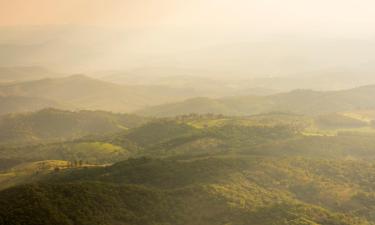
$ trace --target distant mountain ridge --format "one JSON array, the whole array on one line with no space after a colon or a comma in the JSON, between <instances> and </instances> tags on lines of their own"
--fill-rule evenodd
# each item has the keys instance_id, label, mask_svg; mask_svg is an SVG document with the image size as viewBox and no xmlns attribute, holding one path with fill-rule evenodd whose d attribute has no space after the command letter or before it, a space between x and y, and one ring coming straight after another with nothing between
<instances>
[{"instance_id":1,"label":"distant mountain ridge","mask_svg":"<svg viewBox=\"0 0 375 225\"><path fill-rule=\"evenodd\" d=\"M49 99L37 97L17 96L12 95L10 96L2 96L0 93L0 115L3 115L11 113L17 113L37 111L41 109L48 108L54 108L65 109L70 108L68 105L54 101Z\"/></svg>"},{"instance_id":2,"label":"distant mountain ridge","mask_svg":"<svg viewBox=\"0 0 375 225\"><path fill-rule=\"evenodd\" d=\"M48 107L59 108L58 104L68 106L63 109L77 109L100 110L119 112L129 112L140 109L147 106L161 104L168 102L185 99L193 96L190 91L158 86L138 86L120 85L95 79L84 75L72 75L72 76L60 78L53 78L5 84L0 84L0 96L10 97L15 96L18 98L42 98L52 102L56 102L56 104L48 104L46 101L43 107L37 107L38 104L31 104L35 107L29 107L21 105L14 106L15 109L20 108L15 112L24 111L32 111ZM14 112L10 109L5 112Z\"/></svg>"},{"instance_id":3,"label":"distant mountain ridge","mask_svg":"<svg viewBox=\"0 0 375 225\"><path fill-rule=\"evenodd\" d=\"M375 85L370 85L352 89L337 91L331 91L323 92L308 90L296 90L289 92L266 96L251 96L231 97L215 99L209 98L195 98L180 102L150 107L137 112L143 115L154 116L173 116L185 114L196 113L201 114L210 113L230 115L249 115L258 114L276 111L289 112L303 114L311 114L309 115L332 113L336 112L363 109L375 109L375 102L373 98L375 94Z\"/></svg>"},{"instance_id":4,"label":"distant mountain ridge","mask_svg":"<svg viewBox=\"0 0 375 225\"><path fill-rule=\"evenodd\" d=\"M102 110L116 112L135 112L141 115L163 117L194 113L203 114L209 113L231 115L251 115L279 111L315 115L362 109L375 109L375 103L373 99L375 92L375 84L351 89L336 91L328 91L298 90L283 93L268 95L254 95L225 97L219 98L199 97L201 92L182 88L173 88L168 86L144 85L121 85L96 79L83 75L73 75L68 77L44 79L11 83L0 84L0 109L0 114L34 111L50 107L63 109L78 110ZM246 93L254 93L262 91L255 89L249 89Z\"/></svg>"},{"instance_id":5,"label":"distant mountain ridge","mask_svg":"<svg viewBox=\"0 0 375 225\"><path fill-rule=\"evenodd\" d=\"M63 75L59 73L53 72L45 68L36 66L24 66L22 67L0 67L0 82L16 82L30 80L40 79L47 78L47 77L54 78L63 76Z\"/></svg>"}]
</instances>

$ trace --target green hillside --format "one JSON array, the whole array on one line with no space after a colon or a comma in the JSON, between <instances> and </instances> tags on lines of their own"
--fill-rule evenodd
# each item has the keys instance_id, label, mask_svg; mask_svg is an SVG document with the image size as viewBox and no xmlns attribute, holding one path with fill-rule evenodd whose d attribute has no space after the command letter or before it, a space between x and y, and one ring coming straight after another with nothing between
<instances>
[{"instance_id":1,"label":"green hillside","mask_svg":"<svg viewBox=\"0 0 375 225\"><path fill-rule=\"evenodd\" d=\"M362 123L352 119L342 119L341 115L335 123L326 124L319 118L279 113L268 114L246 117L230 117L211 115L193 115L167 119L154 120L147 122L147 119L135 116L84 111L79 113L51 110L47 110L34 114L30 114L30 118L14 124L22 124L21 129L4 129L4 140L0 150L0 159L14 159L23 161L58 160L87 160L93 163L112 163L131 157L140 157L144 156L157 157L171 157L202 156L232 153L263 155L311 156L334 158L344 158L348 157L361 158L374 157L375 135L375 130L369 123L365 126L353 127L353 124ZM37 123L38 114L43 115L41 122L48 118L42 112L50 114L50 121L41 125ZM5 142L11 136L18 145L11 146ZM53 121L54 116L58 116L61 120ZM22 140L29 144L25 146L21 145ZM25 126L27 121L35 126ZM30 143L30 137L34 138ZM25 118L23 114L20 118Z\"/></svg>"},{"instance_id":2,"label":"green hillside","mask_svg":"<svg viewBox=\"0 0 375 225\"><path fill-rule=\"evenodd\" d=\"M130 160L110 167L61 172L56 173L45 183L20 186L0 192L0 217L3 224L147 224L260 224L295 225L308 224L336 225L374 224L371 202L371 183L367 183L374 173L372 164L352 161L316 161L293 159L275 160L271 158L235 157L220 157L185 161L157 160L146 159Z\"/></svg>"},{"instance_id":3,"label":"green hillside","mask_svg":"<svg viewBox=\"0 0 375 225\"><path fill-rule=\"evenodd\" d=\"M12 114L0 117L0 142L2 145L15 143L14 144L58 141L68 140L90 135L101 135L114 133L131 128L136 127L147 121L147 119L134 115L118 114L100 111L81 111L75 112L52 109L45 109L34 113Z\"/></svg>"},{"instance_id":4,"label":"green hillside","mask_svg":"<svg viewBox=\"0 0 375 225\"><path fill-rule=\"evenodd\" d=\"M19 184L36 182L40 179L45 175L53 171L55 171L69 168L71 163L67 161L57 160L45 160L47 161L42 161L19 163L12 167L6 169L2 168L0 171L0 190L2 190Z\"/></svg>"},{"instance_id":5,"label":"green hillside","mask_svg":"<svg viewBox=\"0 0 375 225\"><path fill-rule=\"evenodd\" d=\"M374 132L363 133L362 128L371 129L371 124L344 115L329 114L315 117L284 113L270 113L261 115L242 117L229 117L221 115L190 115L147 121L138 124L136 118L113 114L111 118L126 118L135 124L127 129L121 129L116 133L79 138L73 141L12 147L4 146L0 149L0 159L6 162L0 172L0 225L93 224L165 225L170 224L193 225L239 224L274 225L367 225L375 224L374 209L375 145ZM69 112L53 110L62 118ZM85 118L92 112L78 112ZM89 124L95 124L97 118ZM109 114L100 112L102 116Z\"/></svg>"}]
</instances>

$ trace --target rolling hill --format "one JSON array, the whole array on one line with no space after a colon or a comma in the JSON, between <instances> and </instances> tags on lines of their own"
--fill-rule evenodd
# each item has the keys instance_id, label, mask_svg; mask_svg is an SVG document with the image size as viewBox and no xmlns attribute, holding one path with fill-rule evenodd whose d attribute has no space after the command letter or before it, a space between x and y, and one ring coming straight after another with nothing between
<instances>
[{"instance_id":1,"label":"rolling hill","mask_svg":"<svg viewBox=\"0 0 375 225\"><path fill-rule=\"evenodd\" d=\"M38 98L43 98L67 106L68 109L79 109L102 110L118 112L130 112L148 106L184 99L193 96L189 91L170 88L159 86L135 86L119 85L95 79L82 75L72 75L74 76L52 79L46 79L6 84L0 85L0 95L7 97L18 96L16 97ZM27 106L18 106L16 101L12 101L13 107L21 109L29 110ZM51 103L48 107L56 107ZM10 109L5 112L12 112Z\"/></svg>"},{"instance_id":2,"label":"rolling hill","mask_svg":"<svg viewBox=\"0 0 375 225\"><path fill-rule=\"evenodd\" d=\"M110 114L101 112L82 112L76 113L48 110L28 115L20 115L11 117L9 121L3 123L1 132L0 159L8 159L9 162L52 160L81 160L98 163L114 163L130 157L164 157L208 156L228 153L254 155L295 156L329 158L341 158L370 159L375 158L374 148L375 144L374 138L375 132L370 123L366 123L339 115L331 115L315 117L309 117L290 114L269 114L247 117L229 117L209 115L203 116L193 115L170 119L153 120L127 115ZM326 118L335 118L334 123L326 121Z\"/></svg>"},{"instance_id":3,"label":"rolling hill","mask_svg":"<svg viewBox=\"0 0 375 225\"><path fill-rule=\"evenodd\" d=\"M325 114L345 111L349 111L361 109L375 109L375 104L372 99L375 92L375 86L364 86L359 88L337 91L331 91L323 92L307 90L297 90L285 93L276 94L267 96L255 96L231 97L215 99L207 98L196 98L174 103L151 107L137 112L143 115L164 117L195 113L201 114L209 113L231 115L251 115L277 111L311 115Z\"/></svg>"},{"instance_id":4,"label":"rolling hill","mask_svg":"<svg viewBox=\"0 0 375 225\"><path fill-rule=\"evenodd\" d=\"M119 129L118 133L81 138L71 141L13 147L0 147L0 158L4 164L0 171L0 224L41 225L47 224L76 225L96 224L165 225L179 224L184 225L248 224L265 225L374 225L374 186L375 132L366 135L355 131L358 127L371 125L340 114L314 117L283 113L276 113L245 117L229 117L217 115L190 115L143 122L129 116L99 112L80 112L76 113L54 110L43 110L42 112L15 116L15 118L24 118L22 124L34 125L35 132L53 134L47 127L60 127L55 131L66 132L65 126L71 127L70 118L78 118L77 130L87 128L86 121L96 132L101 120L112 121L108 129L112 130L114 124L128 125L129 129ZM326 129L353 129L351 133L331 135L304 134L316 126ZM83 166L72 166L72 162L80 162ZM60 117L60 123L52 122ZM46 122L38 125L37 121Z\"/></svg>"},{"instance_id":5,"label":"rolling hill","mask_svg":"<svg viewBox=\"0 0 375 225\"><path fill-rule=\"evenodd\" d=\"M237 80L233 80L229 78L221 77L210 78L202 75L200 77L192 74L205 74L205 71L200 72L185 70L187 69L170 68L146 67L144 68L140 68L128 71L116 71L100 72L92 74L91 76L100 77L100 79L116 83L136 85L155 85L168 87L188 90L197 96L214 97L236 96L241 95L259 95L261 96L273 94L280 92L277 88L273 89L269 88L262 88L267 85L263 85L258 86L251 80L241 79Z\"/></svg>"},{"instance_id":6,"label":"rolling hill","mask_svg":"<svg viewBox=\"0 0 375 225\"><path fill-rule=\"evenodd\" d=\"M21 114L13 114L0 117L0 145L11 144L20 144L69 140L89 135L102 135L114 133L138 126L147 121L147 119L133 115L121 114L117 114L99 111L83 111L75 112L52 109L45 109L37 112Z\"/></svg>"},{"instance_id":7,"label":"rolling hill","mask_svg":"<svg viewBox=\"0 0 375 225\"><path fill-rule=\"evenodd\" d=\"M31 112L40 110L46 108L54 108L65 109L70 108L73 106L45 98L41 97L37 97L17 96L13 95L9 96L1 96L0 94L0 116L3 115L12 113L16 113Z\"/></svg>"},{"instance_id":8,"label":"rolling hill","mask_svg":"<svg viewBox=\"0 0 375 225\"><path fill-rule=\"evenodd\" d=\"M183 161L143 159L134 159L119 163L109 167L66 170L52 173L44 182L18 186L0 192L0 224L78 224L123 224L140 225L149 224L214 225L218 224L295 225L311 225L315 224L328 225L374 225L374 218L372 214L371 193L367 190L373 186L369 183L364 184L373 174L373 164L360 162L326 161L295 159L294 158L279 160L268 158L222 156L210 158ZM323 173L322 170L329 170L331 173ZM358 168L359 163L363 164Z\"/></svg>"},{"instance_id":9,"label":"rolling hill","mask_svg":"<svg viewBox=\"0 0 375 225\"><path fill-rule=\"evenodd\" d=\"M30 67L0 67L0 82L16 82L30 80L34 80L38 79L58 77L63 76L63 75L49 70L42 67L32 66L28 66Z\"/></svg>"}]
</instances>

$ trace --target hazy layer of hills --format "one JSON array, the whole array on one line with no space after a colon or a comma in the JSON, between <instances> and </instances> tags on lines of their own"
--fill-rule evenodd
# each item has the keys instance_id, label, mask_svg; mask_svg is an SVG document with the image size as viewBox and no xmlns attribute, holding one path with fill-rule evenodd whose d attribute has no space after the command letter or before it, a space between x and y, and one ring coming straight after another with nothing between
<instances>
[{"instance_id":1,"label":"hazy layer of hills","mask_svg":"<svg viewBox=\"0 0 375 225\"><path fill-rule=\"evenodd\" d=\"M374 109L375 105L372 97L375 92L375 86L366 86L347 90L335 91L329 91L323 92L307 90L297 90L289 92L266 96L230 97L217 99L205 98L197 98L191 99L181 102L152 107L139 111L139 114L157 116L172 116L193 113L217 113L227 115L251 115L276 111L315 115L345 111L349 111L361 109Z\"/></svg>"},{"instance_id":2,"label":"hazy layer of hills","mask_svg":"<svg viewBox=\"0 0 375 225\"><path fill-rule=\"evenodd\" d=\"M73 110L85 109L92 110L103 110L117 112L135 112L149 116L172 116L193 113L211 113L229 115L251 115L277 111L304 114L323 114L336 112L369 109L375 109L372 99L375 90L374 86L364 86L356 88L336 91L325 91L297 90L276 94L272 90L261 88L238 89L238 87L231 88L222 81L212 83L195 79L172 79L170 84L161 80L153 85L145 82L139 85L134 82L128 82L134 85L115 84L81 75L74 75L67 77L0 84L0 96L1 114L34 111L49 107ZM230 97L214 97L226 95ZM198 97L196 96L212 96L210 97ZM193 87L195 83L201 84ZM219 91L222 86L223 92Z\"/></svg>"},{"instance_id":3,"label":"hazy layer of hills","mask_svg":"<svg viewBox=\"0 0 375 225\"><path fill-rule=\"evenodd\" d=\"M155 30L151 29L147 32L135 29L126 30L87 26L66 26L0 27L0 66L9 66L30 65L43 66L59 71L79 72L107 70L137 70L137 68L164 68L160 71L149 71L151 76L162 73L167 74L191 75L211 77L224 76L231 77L238 80L241 76L252 77L262 77L293 76L297 77L313 75L320 85L327 87L349 88L355 77L355 85L362 85L372 78L373 64L375 60L373 55L374 47L373 39L366 40L330 38L284 37L264 38L235 33L231 35L222 33L218 30L212 31L178 29L174 30ZM307 82L288 82L289 89L302 88L321 88ZM337 75L350 77L350 79L335 79L334 83L327 84L323 78ZM276 87L267 87L273 89Z\"/></svg>"},{"instance_id":4,"label":"hazy layer of hills","mask_svg":"<svg viewBox=\"0 0 375 225\"><path fill-rule=\"evenodd\" d=\"M0 67L0 83L3 82L15 82L29 80L34 80L46 78L57 77L63 76L64 75L54 72L53 72L42 67L30 66L28 67Z\"/></svg>"},{"instance_id":5,"label":"hazy layer of hills","mask_svg":"<svg viewBox=\"0 0 375 225\"><path fill-rule=\"evenodd\" d=\"M20 82L0 85L0 96L2 96L4 104L9 103L1 107L6 112L31 111L48 107L54 107L59 108L59 104L65 109L82 109L103 110L119 112L130 112L144 107L188 98L196 95L188 90L184 90L161 86L139 86L119 85L91 78L81 75L75 75L67 77ZM21 103L23 98L29 98L29 103L25 104ZM9 98L15 100L8 100Z\"/></svg>"},{"instance_id":6,"label":"hazy layer of hills","mask_svg":"<svg viewBox=\"0 0 375 225\"><path fill-rule=\"evenodd\" d=\"M6 115L4 114L14 113L31 112L40 110L46 108L54 108L65 109L70 108L68 104L61 103L53 100L41 97L32 97L12 95L8 96L1 96L0 94L0 115Z\"/></svg>"},{"instance_id":7,"label":"hazy layer of hills","mask_svg":"<svg viewBox=\"0 0 375 225\"><path fill-rule=\"evenodd\" d=\"M360 66L358 68L344 69L337 71L335 69L324 71L312 71L306 74L293 74L289 76L264 76L246 74L238 77L234 75L232 77L228 74L221 75L218 73L211 75L210 71L202 71L190 70L186 68L166 67L145 67L121 71L101 71L94 73L90 73L90 75L110 82L127 84L142 85L149 85L153 84L182 88L188 88L199 93L199 97L208 96L218 97L223 96L254 95L267 95L299 89L309 89L321 91L326 91L348 89L375 83L375 79L372 73L372 69L367 69Z\"/></svg>"},{"instance_id":8,"label":"hazy layer of hills","mask_svg":"<svg viewBox=\"0 0 375 225\"><path fill-rule=\"evenodd\" d=\"M258 84L252 80L244 79L233 80L220 77L194 76L195 73L188 70L184 70L176 68L141 68L128 71L112 71L89 74L100 79L116 83L138 85L142 86L159 85L157 86L172 87L187 90L192 94L197 96L216 97L243 95L267 95L279 92L277 88L268 88L267 85L262 84Z\"/></svg>"}]
</instances>

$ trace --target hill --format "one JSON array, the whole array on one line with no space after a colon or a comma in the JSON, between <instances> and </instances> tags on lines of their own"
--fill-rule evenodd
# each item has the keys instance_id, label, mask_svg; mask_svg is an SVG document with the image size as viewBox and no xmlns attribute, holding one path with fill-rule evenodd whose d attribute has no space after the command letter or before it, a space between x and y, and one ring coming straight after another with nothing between
<instances>
[{"instance_id":1,"label":"hill","mask_svg":"<svg viewBox=\"0 0 375 225\"><path fill-rule=\"evenodd\" d=\"M12 114L0 117L0 139L1 145L15 143L19 144L24 143L60 141L74 139L90 135L101 135L114 133L138 126L147 121L148 120L134 115L120 114L98 111L81 111L75 112L52 109L45 109L40 111L32 113L16 114Z\"/></svg>"},{"instance_id":2,"label":"hill","mask_svg":"<svg viewBox=\"0 0 375 225\"><path fill-rule=\"evenodd\" d=\"M311 115L324 114L362 109L375 109L375 104L372 100L372 97L375 92L375 86L366 86L347 90L322 92L307 90L299 90L267 96L258 96L230 97L217 99L201 98L190 99L185 101L146 108L137 112L144 115L164 117L195 113L209 113L231 115L252 115L276 111L297 113Z\"/></svg>"},{"instance_id":3,"label":"hill","mask_svg":"<svg viewBox=\"0 0 375 225\"><path fill-rule=\"evenodd\" d=\"M80 138L72 141L14 147L3 146L0 150L0 158L5 162L0 175L0 224L57 224L66 225L107 224L154 225L158 224L205 225L227 224L286 225L374 225L374 170L375 148L374 129L366 133L359 132L364 125L369 130L372 125L341 114L331 114L315 117L284 113L272 113L261 115L242 117L228 117L220 115L187 115L174 118L157 119L111 134ZM57 111L61 118L66 112ZM324 134L332 130L337 131L329 135ZM77 162L81 162L83 166L77 166Z\"/></svg>"},{"instance_id":4,"label":"hill","mask_svg":"<svg viewBox=\"0 0 375 225\"><path fill-rule=\"evenodd\" d=\"M2 96L0 93L0 116L5 115L11 113L20 113L37 111L46 108L54 108L65 109L70 108L69 104L66 104L62 103L42 97L14 96Z\"/></svg>"},{"instance_id":5,"label":"hill","mask_svg":"<svg viewBox=\"0 0 375 225\"><path fill-rule=\"evenodd\" d=\"M47 174L52 171L69 168L70 163L66 161L52 160L45 160L47 161L28 162L24 163L20 163L10 168L3 170L0 169L0 189L2 190L21 183L30 183L38 181L39 178L43 177L43 175Z\"/></svg>"},{"instance_id":6,"label":"hill","mask_svg":"<svg viewBox=\"0 0 375 225\"><path fill-rule=\"evenodd\" d=\"M155 67L144 67L128 71L103 72L91 74L92 76L96 76L104 80L116 83L147 86L154 85L181 89L189 91L195 95L201 97L220 97L246 95L257 95L261 96L274 94L279 92L277 89L263 88L264 85L258 86L254 84L251 80L239 79L241 80L233 80L229 78L221 77L210 78L202 75L198 76L193 74L201 74L208 73L205 71L190 71L186 69Z\"/></svg>"},{"instance_id":7,"label":"hill","mask_svg":"<svg viewBox=\"0 0 375 225\"><path fill-rule=\"evenodd\" d=\"M82 75L75 75L67 77L52 79L46 79L0 85L0 96L18 96L32 98L43 98L69 106L69 109L78 109L101 110L120 112L129 112L151 105L161 104L167 102L179 100L191 97L190 93L184 90L155 86L133 86L119 85L95 79Z\"/></svg>"},{"instance_id":8,"label":"hill","mask_svg":"<svg viewBox=\"0 0 375 225\"><path fill-rule=\"evenodd\" d=\"M363 184L371 177L373 165L367 163L358 168L358 162L324 161L315 161L292 159L277 160L248 157L220 157L183 161L142 159L130 160L104 168L82 169L56 172L45 182L14 187L0 192L0 218L3 224L110 224L203 224L207 225L222 224L251 224L264 225L268 224L287 225L294 224L351 225L374 224L374 219L371 213L371 193L366 191L371 187L371 183ZM329 174L322 172L322 170L331 170Z\"/></svg>"},{"instance_id":9,"label":"hill","mask_svg":"<svg viewBox=\"0 0 375 225\"><path fill-rule=\"evenodd\" d=\"M62 74L56 73L48 70L42 67L30 66L28 67L0 67L0 82L16 82L30 80L42 79L44 78L51 77L49 78L62 76Z\"/></svg>"},{"instance_id":10,"label":"hill","mask_svg":"<svg viewBox=\"0 0 375 225\"><path fill-rule=\"evenodd\" d=\"M83 71L102 70L113 68L126 70L148 68L147 74L151 77L161 73L165 75L176 74L214 77L221 76L231 76L238 80L241 75L245 77L269 77L264 80L251 80L247 82L265 88L288 90L299 88L325 89L334 87L343 88L373 82L374 47L373 40L359 42L355 39L343 39L339 38L329 39L322 38L312 39L300 37L288 38L273 37L267 40L255 38L243 37L238 39L229 38L226 34L190 29L169 29L159 32L128 29L122 30L99 27L66 25L51 26L30 26L0 27L0 66L29 65L46 65L58 71ZM273 79L277 76L291 76L296 75L293 79ZM300 79L302 75L314 77L314 78ZM173 36L176 42L167 41ZM137 70L135 75L141 74ZM161 68L159 71L153 68Z\"/></svg>"},{"instance_id":11,"label":"hill","mask_svg":"<svg viewBox=\"0 0 375 225\"><path fill-rule=\"evenodd\" d=\"M64 115L69 119L59 120L63 125L57 123L55 132L48 132L51 128L46 124L26 129L13 129L14 139L17 145L10 146L5 139L0 147L0 159L18 162L29 162L53 159L70 161L79 160L88 161L92 163L114 163L132 157L141 157L145 156L161 158L170 157L202 157L229 153L234 154L315 157L319 158L362 159L370 159L375 158L375 153L373 149L375 145L374 137L375 131L370 123L364 124L359 121L337 115L336 123L326 123L323 117L309 117L290 114L270 114L247 117L229 117L210 115L194 115L175 118L146 121L142 118L123 115L105 115L99 116L92 112L92 120L88 118L82 120L80 116L89 117L90 112L75 113L71 118L68 113L58 112L53 116ZM74 127L69 124L75 119L79 121ZM3 132L4 137L13 133ZM48 124L52 126L55 122L51 120ZM106 129L98 129L98 127L106 127ZM335 116L327 115L328 119ZM75 139L71 140L73 134ZM55 133L59 131L59 136ZM90 136L81 136L85 134Z\"/></svg>"},{"instance_id":12,"label":"hill","mask_svg":"<svg viewBox=\"0 0 375 225\"><path fill-rule=\"evenodd\" d=\"M117 133L82 138L72 141L14 147L3 146L0 150L0 159L7 163L0 172L0 225L59 224L63 225L108 224L154 225L158 224L205 225L227 224L288 225L371 225L375 224L373 186L375 147L374 132L364 135L356 130L371 125L341 114L312 117L283 113L273 113L246 117L228 117L220 115L192 115L150 121L139 126L129 117L129 129L122 128ZM88 121L95 128L101 118L109 118L118 124L123 115L100 112L67 112L55 110L46 110L24 117L26 122L48 119L48 124L53 124L54 115L70 128L69 118L96 118ZM321 135L332 129L340 129L334 135ZM52 127L47 133L65 132ZM341 133L341 129L351 129L351 133ZM43 130L43 125L35 128Z\"/></svg>"}]
</instances>

